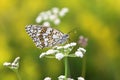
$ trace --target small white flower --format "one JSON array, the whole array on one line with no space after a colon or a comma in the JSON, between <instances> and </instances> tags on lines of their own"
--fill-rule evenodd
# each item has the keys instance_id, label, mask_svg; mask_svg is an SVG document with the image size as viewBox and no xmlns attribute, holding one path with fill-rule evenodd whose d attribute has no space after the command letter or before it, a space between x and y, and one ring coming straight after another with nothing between
<instances>
[{"instance_id":1,"label":"small white flower","mask_svg":"<svg viewBox=\"0 0 120 80\"><path fill-rule=\"evenodd\" d=\"M13 69L18 69L19 65L17 62L17 64L13 63L12 64L10 68Z\"/></svg>"},{"instance_id":2,"label":"small white flower","mask_svg":"<svg viewBox=\"0 0 120 80\"><path fill-rule=\"evenodd\" d=\"M55 56L56 59L60 60L65 56L61 53L57 53Z\"/></svg>"},{"instance_id":3,"label":"small white flower","mask_svg":"<svg viewBox=\"0 0 120 80\"><path fill-rule=\"evenodd\" d=\"M84 53L87 51L83 48L79 48L76 50L81 51Z\"/></svg>"},{"instance_id":4,"label":"small white flower","mask_svg":"<svg viewBox=\"0 0 120 80\"><path fill-rule=\"evenodd\" d=\"M42 22L42 17L40 16L39 15L36 19L36 23L38 23Z\"/></svg>"},{"instance_id":5,"label":"small white flower","mask_svg":"<svg viewBox=\"0 0 120 80\"><path fill-rule=\"evenodd\" d=\"M60 49L64 48L62 47L64 46L58 46L55 48Z\"/></svg>"},{"instance_id":6,"label":"small white flower","mask_svg":"<svg viewBox=\"0 0 120 80\"><path fill-rule=\"evenodd\" d=\"M61 17L65 16L65 14L69 11L68 8L62 8L62 9L59 13L60 18Z\"/></svg>"},{"instance_id":7,"label":"small white flower","mask_svg":"<svg viewBox=\"0 0 120 80\"><path fill-rule=\"evenodd\" d=\"M52 12L55 14L56 14L60 11L59 10L57 7L53 7L55 8L52 8Z\"/></svg>"},{"instance_id":8,"label":"small white flower","mask_svg":"<svg viewBox=\"0 0 120 80\"><path fill-rule=\"evenodd\" d=\"M59 51L57 50L49 49L46 53L47 55L56 53L57 52Z\"/></svg>"},{"instance_id":9,"label":"small white flower","mask_svg":"<svg viewBox=\"0 0 120 80\"><path fill-rule=\"evenodd\" d=\"M74 42L70 43L70 46L76 46L76 44L77 43Z\"/></svg>"},{"instance_id":10,"label":"small white flower","mask_svg":"<svg viewBox=\"0 0 120 80\"><path fill-rule=\"evenodd\" d=\"M67 8L62 8L62 10L65 14L66 13L70 10Z\"/></svg>"},{"instance_id":11,"label":"small white flower","mask_svg":"<svg viewBox=\"0 0 120 80\"><path fill-rule=\"evenodd\" d=\"M15 64L19 63L20 57L19 57L15 58L16 59L12 62Z\"/></svg>"},{"instance_id":12,"label":"small white flower","mask_svg":"<svg viewBox=\"0 0 120 80\"><path fill-rule=\"evenodd\" d=\"M19 67L19 61L20 57L19 57L15 58L15 60L11 63L7 62L6 61L3 65L11 69L18 69Z\"/></svg>"},{"instance_id":13,"label":"small white flower","mask_svg":"<svg viewBox=\"0 0 120 80\"><path fill-rule=\"evenodd\" d=\"M60 18L59 20L58 18L54 20L54 24L57 25L61 24L60 23Z\"/></svg>"},{"instance_id":14,"label":"small white flower","mask_svg":"<svg viewBox=\"0 0 120 80\"><path fill-rule=\"evenodd\" d=\"M40 58L44 57L46 54L47 53L41 53L39 57Z\"/></svg>"},{"instance_id":15,"label":"small white flower","mask_svg":"<svg viewBox=\"0 0 120 80\"><path fill-rule=\"evenodd\" d=\"M7 62L4 62L3 65L6 66L11 66L11 63Z\"/></svg>"},{"instance_id":16,"label":"small white flower","mask_svg":"<svg viewBox=\"0 0 120 80\"><path fill-rule=\"evenodd\" d=\"M65 16L65 13L61 12L59 12L59 16L61 17Z\"/></svg>"},{"instance_id":17,"label":"small white flower","mask_svg":"<svg viewBox=\"0 0 120 80\"><path fill-rule=\"evenodd\" d=\"M46 78L43 79L45 80L51 80L51 78L50 77L46 77Z\"/></svg>"},{"instance_id":18,"label":"small white flower","mask_svg":"<svg viewBox=\"0 0 120 80\"><path fill-rule=\"evenodd\" d=\"M77 57L81 57L82 58L83 57L83 53L80 51L76 51L75 54Z\"/></svg>"},{"instance_id":19,"label":"small white flower","mask_svg":"<svg viewBox=\"0 0 120 80\"><path fill-rule=\"evenodd\" d=\"M50 15L49 18L52 22L54 20L58 17L55 15Z\"/></svg>"},{"instance_id":20,"label":"small white flower","mask_svg":"<svg viewBox=\"0 0 120 80\"><path fill-rule=\"evenodd\" d=\"M43 18L43 20L48 20L48 15L46 13L42 16Z\"/></svg>"},{"instance_id":21,"label":"small white flower","mask_svg":"<svg viewBox=\"0 0 120 80\"><path fill-rule=\"evenodd\" d=\"M86 80L82 77L78 77L78 80Z\"/></svg>"},{"instance_id":22,"label":"small white flower","mask_svg":"<svg viewBox=\"0 0 120 80\"><path fill-rule=\"evenodd\" d=\"M70 44L66 44L64 47L64 49L66 49L70 47L71 45Z\"/></svg>"},{"instance_id":23,"label":"small white flower","mask_svg":"<svg viewBox=\"0 0 120 80\"><path fill-rule=\"evenodd\" d=\"M64 80L65 78L65 76L64 75L60 75L58 78L58 80Z\"/></svg>"},{"instance_id":24,"label":"small white flower","mask_svg":"<svg viewBox=\"0 0 120 80\"><path fill-rule=\"evenodd\" d=\"M49 27L50 25L50 23L49 22L45 22L44 21L43 26Z\"/></svg>"}]
</instances>

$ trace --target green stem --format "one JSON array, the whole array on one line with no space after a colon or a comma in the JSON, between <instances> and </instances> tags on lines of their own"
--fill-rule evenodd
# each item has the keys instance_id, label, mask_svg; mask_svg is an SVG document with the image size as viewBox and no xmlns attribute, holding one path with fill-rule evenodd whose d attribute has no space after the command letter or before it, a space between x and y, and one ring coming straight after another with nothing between
<instances>
[{"instance_id":1,"label":"green stem","mask_svg":"<svg viewBox=\"0 0 120 80\"><path fill-rule=\"evenodd\" d=\"M86 68L86 57L85 54L82 62L82 75L81 76L85 78Z\"/></svg>"},{"instance_id":2,"label":"green stem","mask_svg":"<svg viewBox=\"0 0 120 80\"><path fill-rule=\"evenodd\" d=\"M64 59L65 63L65 80L67 80L68 68L68 61L67 57L64 58L65 60Z\"/></svg>"},{"instance_id":3,"label":"green stem","mask_svg":"<svg viewBox=\"0 0 120 80\"><path fill-rule=\"evenodd\" d=\"M18 80L22 80L20 75L18 71L18 70L13 71L16 73Z\"/></svg>"}]
</instances>

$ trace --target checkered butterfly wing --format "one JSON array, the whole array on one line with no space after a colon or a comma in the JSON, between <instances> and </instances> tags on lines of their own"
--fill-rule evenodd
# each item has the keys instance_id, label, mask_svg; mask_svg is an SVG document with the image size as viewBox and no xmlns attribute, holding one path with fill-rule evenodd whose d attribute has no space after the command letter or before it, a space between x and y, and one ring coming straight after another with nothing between
<instances>
[{"instance_id":1,"label":"checkered butterfly wing","mask_svg":"<svg viewBox=\"0 0 120 80\"><path fill-rule=\"evenodd\" d=\"M41 25L29 25L27 26L26 27L26 31L28 34L32 39L35 44L38 48L51 47L55 46L56 45L61 44L65 42L67 40L68 36L67 34L64 34L58 30L55 29L50 27L46 27Z\"/></svg>"}]
</instances>

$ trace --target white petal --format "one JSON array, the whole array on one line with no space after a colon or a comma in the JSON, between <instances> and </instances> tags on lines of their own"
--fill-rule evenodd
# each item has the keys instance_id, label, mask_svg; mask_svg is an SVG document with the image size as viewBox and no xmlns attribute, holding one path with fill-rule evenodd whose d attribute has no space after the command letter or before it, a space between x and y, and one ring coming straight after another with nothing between
<instances>
[{"instance_id":1,"label":"white petal","mask_svg":"<svg viewBox=\"0 0 120 80\"><path fill-rule=\"evenodd\" d=\"M57 78L60 80L64 80L65 78L65 76L63 75L61 75Z\"/></svg>"},{"instance_id":2,"label":"white petal","mask_svg":"<svg viewBox=\"0 0 120 80\"><path fill-rule=\"evenodd\" d=\"M66 79L69 80L73 80L75 79L69 78Z\"/></svg>"},{"instance_id":3,"label":"white petal","mask_svg":"<svg viewBox=\"0 0 120 80\"><path fill-rule=\"evenodd\" d=\"M41 53L39 57L40 58L44 57L46 54L47 53Z\"/></svg>"},{"instance_id":4,"label":"white petal","mask_svg":"<svg viewBox=\"0 0 120 80\"><path fill-rule=\"evenodd\" d=\"M43 26L49 27L50 25L50 23L49 22L45 22L44 21Z\"/></svg>"},{"instance_id":5,"label":"white petal","mask_svg":"<svg viewBox=\"0 0 120 80\"><path fill-rule=\"evenodd\" d=\"M80 51L76 51L75 54L77 57L81 57L82 58L83 57L83 53Z\"/></svg>"},{"instance_id":6,"label":"white petal","mask_svg":"<svg viewBox=\"0 0 120 80\"><path fill-rule=\"evenodd\" d=\"M51 78L49 77L47 77L43 80L51 80Z\"/></svg>"},{"instance_id":7,"label":"white petal","mask_svg":"<svg viewBox=\"0 0 120 80\"><path fill-rule=\"evenodd\" d=\"M38 23L42 22L42 17L40 16L39 15L36 19L36 23Z\"/></svg>"},{"instance_id":8,"label":"white petal","mask_svg":"<svg viewBox=\"0 0 120 80\"><path fill-rule=\"evenodd\" d=\"M48 20L48 15L46 13L42 16L43 18L43 20Z\"/></svg>"},{"instance_id":9,"label":"white petal","mask_svg":"<svg viewBox=\"0 0 120 80\"><path fill-rule=\"evenodd\" d=\"M62 49L64 47L62 46L57 46L57 49Z\"/></svg>"},{"instance_id":10,"label":"white petal","mask_svg":"<svg viewBox=\"0 0 120 80\"><path fill-rule=\"evenodd\" d=\"M64 8L59 12L59 16L64 17L62 16L66 16L64 15L69 11L68 8Z\"/></svg>"},{"instance_id":11,"label":"white petal","mask_svg":"<svg viewBox=\"0 0 120 80\"><path fill-rule=\"evenodd\" d=\"M70 10L67 8L62 8L61 12L62 10L65 14L66 13Z\"/></svg>"},{"instance_id":12,"label":"white petal","mask_svg":"<svg viewBox=\"0 0 120 80\"><path fill-rule=\"evenodd\" d=\"M64 47L64 49L66 49L70 47L70 44L66 44Z\"/></svg>"},{"instance_id":13,"label":"white petal","mask_svg":"<svg viewBox=\"0 0 120 80\"><path fill-rule=\"evenodd\" d=\"M2 64L5 66L10 66L11 64L12 63L6 62Z\"/></svg>"},{"instance_id":14,"label":"white petal","mask_svg":"<svg viewBox=\"0 0 120 80\"><path fill-rule=\"evenodd\" d=\"M82 77L78 77L78 80L86 80Z\"/></svg>"},{"instance_id":15,"label":"white petal","mask_svg":"<svg viewBox=\"0 0 120 80\"><path fill-rule=\"evenodd\" d=\"M52 22L54 20L58 17L55 15L50 15L49 18Z\"/></svg>"},{"instance_id":16,"label":"white petal","mask_svg":"<svg viewBox=\"0 0 120 80\"><path fill-rule=\"evenodd\" d=\"M65 56L61 53L57 53L55 56L56 59L60 60Z\"/></svg>"},{"instance_id":17,"label":"white petal","mask_svg":"<svg viewBox=\"0 0 120 80\"><path fill-rule=\"evenodd\" d=\"M76 50L81 51L84 53L87 51L83 48L79 48Z\"/></svg>"},{"instance_id":18,"label":"white petal","mask_svg":"<svg viewBox=\"0 0 120 80\"><path fill-rule=\"evenodd\" d=\"M61 24L60 23L60 18L59 20L58 18L54 20L54 24L57 25Z\"/></svg>"},{"instance_id":19,"label":"white petal","mask_svg":"<svg viewBox=\"0 0 120 80\"><path fill-rule=\"evenodd\" d=\"M51 49L46 52L47 55L56 53L57 52L59 51L57 50L55 50Z\"/></svg>"},{"instance_id":20,"label":"white petal","mask_svg":"<svg viewBox=\"0 0 120 80\"><path fill-rule=\"evenodd\" d=\"M61 11L60 13L59 11L59 16L61 17L65 16L65 13Z\"/></svg>"},{"instance_id":21,"label":"white petal","mask_svg":"<svg viewBox=\"0 0 120 80\"><path fill-rule=\"evenodd\" d=\"M15 64L19 63L20 57L19 57L15 58L16 59L12 62Z\"/></svg>"},{"instance_id":22,"label":"white petal","mask_svg":"<svg viewBox=\"0 0 120 80\"><path fill-rule=\"evenodd\" d=\"M60 11L59 10L57 7L53 7L55 8L52 8L52 12L55 14L56 14Z\"/></svg>"},{"instance_id":23,"label":"white petal","mask_svg":"<svg viewBox=\"0 0 120 80\"><path fill-rule=\"evenodd\" d=\"M69 44L72 46L76 46L76 44L77 43L73 42Z\"/></svg>"}]
</instances>

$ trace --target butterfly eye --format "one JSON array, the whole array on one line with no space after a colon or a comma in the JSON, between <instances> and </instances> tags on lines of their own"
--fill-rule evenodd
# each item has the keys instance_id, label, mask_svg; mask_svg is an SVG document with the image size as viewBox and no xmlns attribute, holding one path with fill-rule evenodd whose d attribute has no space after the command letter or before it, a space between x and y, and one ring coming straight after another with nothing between
<instances>
[{"instance_id":1,"label":"butterfly eye","mask_svg":"<svg viewBox=\"0 0 120 80\"><path fill-rule=\"evenodd\" d=\"M64 34L63 37L64 38L69 38L69 35L68 34Z\"/></svg>"}]
</instances>

